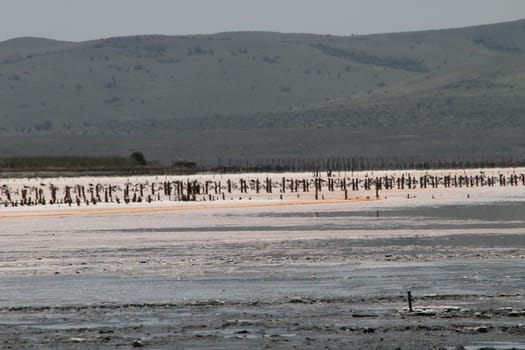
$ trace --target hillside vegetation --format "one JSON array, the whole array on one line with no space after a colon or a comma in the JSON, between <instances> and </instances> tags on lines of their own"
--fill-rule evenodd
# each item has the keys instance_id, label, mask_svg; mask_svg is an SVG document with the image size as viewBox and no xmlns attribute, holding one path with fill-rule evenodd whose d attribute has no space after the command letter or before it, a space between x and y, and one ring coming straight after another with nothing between
<instances>
[{"instance_id":1,"label":"hillside vegetation","mask_svg":"<svg viewBox=\"0 0 525 350\"><path fill-rule=\"evenodd\" d=\"M522 137L525 126L523 101L525 93L525 21L513 22L457 29L347 37L259 32L238 32L193 36L144 36L122 37L76 43L36 38L19 38L0 43L0 154L4 156L42 155L126 155L135 150L143 151L149 158L167 161L183 158L204 162L217 162L227 159L238 161L250 159L331 157L395 157L440 158L522 157L525 153L525 142Z\"/></svg>"}]
</instances>

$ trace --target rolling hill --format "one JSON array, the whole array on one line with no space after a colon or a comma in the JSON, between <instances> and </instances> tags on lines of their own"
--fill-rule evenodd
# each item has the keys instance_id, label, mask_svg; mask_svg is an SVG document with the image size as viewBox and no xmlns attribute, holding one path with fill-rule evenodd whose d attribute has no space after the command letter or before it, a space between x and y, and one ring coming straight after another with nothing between
<instances>
[{"instance_id":1,"label":"rolling hill","mask_svg":"<svg viewBox=\"0 0 525 350\"><path fill-rule=\"evenodd\" d=\"M525 106L525 20L466 28L347 37L261 32L238 32L190 36L145 36L119 37L75 43L36 38L17 38L0 43L0 151L3 156L38 155L125 155L139 149L149 158L167 162L181 158L191 159L201 163L327 157L347 158L352 157L422 159L516 158L525 156Z\"/></svg>"}]
</instances>

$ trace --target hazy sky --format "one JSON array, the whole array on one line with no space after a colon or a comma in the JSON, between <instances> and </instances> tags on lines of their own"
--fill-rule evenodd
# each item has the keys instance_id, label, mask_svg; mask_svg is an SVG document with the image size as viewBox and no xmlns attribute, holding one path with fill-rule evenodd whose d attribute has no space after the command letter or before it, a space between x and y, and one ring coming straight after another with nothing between
<instances>
[{"instance_id":1,"label":"hazy sky","mask_svg":"<svg viewBox=\"0 0 525 350\"><path fill-rule=\"evenodd\" d=\"M191 34L241 30L259 30L289 32L302 32L345 35L418 30L465 26L525 18L525 0L239 0L0 0L0 41L21 36L35 36L74 41L135 34Z\"/></svg>"}]
</instances>

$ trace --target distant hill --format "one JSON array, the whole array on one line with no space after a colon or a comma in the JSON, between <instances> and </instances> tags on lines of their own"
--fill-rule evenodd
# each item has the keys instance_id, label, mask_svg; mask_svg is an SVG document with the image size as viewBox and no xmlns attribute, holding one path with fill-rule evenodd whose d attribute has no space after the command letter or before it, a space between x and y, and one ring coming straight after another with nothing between
<instances>
[{"instance_id":1,"label":"distant hill","mask_svg":"<svg viewBox=\"0 0 525 350\"><path fill-rule=\"evenodd\" d=\"M45 49L58 48L70 46L75 44L72 42L60 41L43 38L33 37L22 37L18 38L12 39L0 42L0 50L28 50L30 53L36 49Z\"/></svg>"},{"instance_id":2,"label":"distant hill","mask_svg":"<svg viewBox=\"0 0 525 350\"><path fill-rule=\"evenodd\" d=\"M21 38L0 42L0 154L7 156L36 155L127 155L134 150L141 150L150 159L168 161L184 158L203 163L255 161L265 159L291 159L325 157L351 157L425 159L513 158L525 156L525 106L525 20L457 29L347 37L263 32L239 32L189 36L144 36L122 37L75 43L36 38Z\"/></svg>"}]
</instances>

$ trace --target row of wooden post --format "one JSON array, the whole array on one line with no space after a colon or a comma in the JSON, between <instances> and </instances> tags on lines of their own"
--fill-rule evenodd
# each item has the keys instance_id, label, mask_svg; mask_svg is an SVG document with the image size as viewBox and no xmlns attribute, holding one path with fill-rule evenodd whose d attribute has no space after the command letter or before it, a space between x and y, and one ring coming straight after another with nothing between
<instances>
[{"instance_id":1,"label":"row of wooden post","mask_svg":"<svg viewBox=\"0 0 525 350\"><path fill-rule=\"evenodd\" d=\"M139 183L133 186L128 182L121 186L96 184L87 186L79 185L68 185L62 190L63 194L59 198L59 188L51 183L48 187L49 198L46 200L45 185L30 187L26 186L18 191L9 190L6 186L0 188L0 197L5 206L41 205L62 203L79 205L83 203L87 205L102 202L115 202L120 203L161 201L166 199L172 201L225 200L227 195L238 193L244 195L265 193L272 194L276 188L282 194L288 193L305 193L314 192L314 199L318 199L323 191L334 192L338 190L344 192L344 198L348 200L350 191L354 192L362 190L369 191L375 190L376 197L379 197L379 191L388 190L408 190L444 187L445 188L511 186L525 186L525 174L515 174L494 176L476 175L424 175L416 177L409 174L404 174L399 177L392 176L372 177L366 176L362 178L334 177L288 178L284 176L278 181L269 177L262 179L248 179L242 178L235 181L229 178L225 182L208 180L165 181L151 184ZM20 197L15 199L15 193Z\"/></svg>"}]
</instances>

